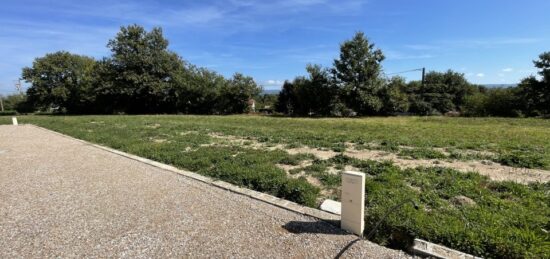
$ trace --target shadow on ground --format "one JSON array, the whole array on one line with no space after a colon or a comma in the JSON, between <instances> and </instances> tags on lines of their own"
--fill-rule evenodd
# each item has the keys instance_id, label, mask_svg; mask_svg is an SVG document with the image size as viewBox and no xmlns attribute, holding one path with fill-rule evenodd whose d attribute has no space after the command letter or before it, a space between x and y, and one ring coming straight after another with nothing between
<instances>
[{"instance_id":1,"label":"shadow on ground","mask_svg":"<svg viewBox=\"0 0 550 259\"><path fill-rule=\"evenodd\" d=\"M346 232L335 226L339 225L340 221L335 220L330 222L320 221L316 221L312 222L308 221L304 222L300 221L291 221L282 226L286 230L291 233L297 234L308 233L320 234L341 235L346 235L350 234Z\"/></svg>"}]
</instances>

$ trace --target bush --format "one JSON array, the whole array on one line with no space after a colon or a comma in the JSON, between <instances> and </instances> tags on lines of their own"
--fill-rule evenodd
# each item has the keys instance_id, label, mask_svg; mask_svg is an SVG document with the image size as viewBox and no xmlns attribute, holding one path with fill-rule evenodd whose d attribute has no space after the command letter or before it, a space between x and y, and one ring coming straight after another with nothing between
<instances>
[{"instance_id":1,"label":"bush","mask_svg":"<svg viewBox=\"0 0 550 259\"><path fill-rule=\"evenodd\" d=\"M9 110L11 111L0 111L0 116L6 116L15 115L18 113L15 111Z\"/></svg>"}]
</instances>

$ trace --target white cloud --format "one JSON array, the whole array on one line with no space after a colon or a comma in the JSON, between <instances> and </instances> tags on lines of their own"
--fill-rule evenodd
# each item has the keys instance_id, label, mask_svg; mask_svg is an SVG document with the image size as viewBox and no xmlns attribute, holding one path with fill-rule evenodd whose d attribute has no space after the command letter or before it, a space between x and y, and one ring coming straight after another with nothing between
<instances>
[{"instance_id":1,"label":"white cloud","mask_svg":"<svg viewBox=\"0 0 550 259\"><path fill-rule=\"evenodd\" d=\"M268 80L264 82L266 85L273 86L279 86L283 84L285 82L281 80L276 80L270 79L272 80Z\"/></svg>"},{"instance_id":2,"label":"white cloud","mask_svg":"<svg viewBox=\"0 0 550 259\"><path fill-rule=\"evenodd\" d=\"M480 73L476 74L476 77L480 77L481 78L485 77L485 74L483 73Z\"/></svg>"},{"instance_id":3,"label":"white cloud","mask_svg":"<svg viewBox=\"0 0 550 259\"><path fill-rule=\"evenodd\" d=\"M512 72L513 70L513 68L506 68L502 69L502 72Z\"/></svg>"}]
</instances>

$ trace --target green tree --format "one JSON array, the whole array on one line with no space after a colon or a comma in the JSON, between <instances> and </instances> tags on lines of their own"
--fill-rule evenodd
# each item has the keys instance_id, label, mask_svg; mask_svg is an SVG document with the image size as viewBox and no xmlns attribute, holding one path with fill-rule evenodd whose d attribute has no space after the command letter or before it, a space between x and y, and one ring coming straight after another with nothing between
<instances>
[{"instance_id":1,"label":"green tree","mask_svg":"<svg viewBox=\"0 0 550 259\"><path fill-rule=\"evenodd\" d=\"M220 105L218 104L220 92L227 82L225 78L217 73L204 68L200 68L192 65L190 65L180 71L180 76L178 76L178 86L175 95L177 99L177 110L184 113L203 114L208 114L219 113Z\"/></svg>"},{"instance_id":2,"label":"green tree","mask_svg":"<svg viewBox=\"0 0 550 259\"><path fill-rule=\"evenodd\" d=\"M445 72L430 71L426 74L424 84L417 81L410 82L407 91L410 97L411 112L426 115L437 113L445 113L451 111L460 111L460 109L464 104L466 96L473 94L475 91L475 87L468 82L462 73L459 73L449 70Z\"/></svg>"},{"instance_id":3,"label":"green tree","mask_svg":"<svg viewBox=\"0 0 550 259\"><path fill-rule=\"evenodd\" d=\"M337 90L331 79L329 70L321 67L320 65L308 65L306 69L308 73L307 77L301 76L296 78L291 82L286 81L278 97L277 111L292 115L306 116L317 115L329 115L331 112L331 104L337 97Z\"/></svg>"},{"instance_id":4,"label":"green tree","mask_svg":"<svg viewBox=\"0 0 550 259\"><path fill-rule=\"evenodd\" d=\"M341 44L339 59L334 60L334 67L333 71L338 85L341 89L341 96L348 107L363 115L376 114L382 109L383 103L378 93L384 84L384 80L382 76L382 68L381 63L385 58L381 50L375 48L374 44L369 43L363 32L357 32L353 38Z\"/></svg>"},{"instance_id":5,"label":"green tree","mask_svg":"<svg viewBox=\"0 0 550 259\"><path fill-rule=\"evenodd\" d=\"M382 109L383 113L387 115L407 112L409 109L409 100L407 94L403 91L406 87L406 83L403 77L392 77L389 81L385 87L381 91L381 96L383 103L383 107Z\"/></svg>"},{"instance_id":6,"label":"green tree","mask_svg":"<svg viewBox=\"0 0 550 259\"><path fill-rule=\"evenodd\" d=\"M96 66L96 62L93 58L77 55L64 51L61 51L45 55L44 57L36 58L32 66L23 68L22 77L26 82L31 84L27 91L28 101L35 107L41 109L55 108L61 111L65 111L69 113L83 113L89 110L94 101L93 87L95 79L94 71Z\"/></svg>"},{"instance_id":7,"label":"green tree","mask_svg":"<svg viewBox=\"0 0 550 259\"><path fill-rule=\"evenodd\" d=\"M295 85L291 81L286 80L283 85L281 90L278 95L276 104L275 105L275 111L282 113L289 115L294 115L294 106L298 103L297 98L297 93Z\"/></svg>"},{"instance_id":8,"label":"green tree","mask_svg":"<svg viewBox=\"0 0 550 259\"><path fill-rule=\"evenodd\" d=\"M312 114L325 116L331 114L331 105L338 97L338 90L331 77L330 70L318 65L313 65L309 64L306 68L308 76L303 94L305 96L301 99L305 99L307 107L308 113Z\"/></svg>"},{"instance_id":9,"label":"green tree","mask_svg":"<svg viewBox=\"0 0 550 259\"><path fill-rule=\"evenodd\" d=\"M539 59L534 61L535 67L539 69L540 71L538 72L545 82L548 83L550 82L550 52L545 52L539 55Z\"/></svg>"},{"instance_id":10,"label":"green tree","mask_svg":"<svg viewBox=\"0 0 550 259\"><path fill-rule=\"evenodd\" d=\"M519 85L518 96L522 103L524 112L528 115L535 115L550 114L550 52L546 52L539 55L539 59L534 61L535 66L539 69L540 80L533 76L523 79Z\"/></svg>"},{"instance_id":11,"label":"green tree","mask_svg":"<svg viewBox=\"0 0 550 259\"><path fill-rule=\"evenodd\" d=\"M239 73L234 74L232 79L226 81L221 88L219 94L218 101L217 105L219 106L218 111L223 114L227 114L242 113L248 112L249 105L248 102L251 98L255 98L261 93L261 89L255 82L252 77L246 76Z\"/></svg>"},{"instance_id":12,"label":"green tree","mask_svg":"<svg viewBox=\"0 0 550 259\"><path fill-rule=\"evenodd\" d=\"M164 37L161 28L154 28L148 32L140 25L131 25L126 27L122 27L114 39L110 40L107 45L112 52L112 56L103 62L104 67L102 76L106 81L102 83L99 91L103 104L111 103L113 111L122 111L130 113L144 113L175 112L175 91L177 87L178 79L184 66L183 60L175 53L168 49L169 42Z\"/></svg>"},{"instance_id":13,"label":"green tree","mask_svg":"<svg viewBox=\"0 0 550 259\"><path fill-rule=\"evenodd\" d=\"M7 111L12 111L27 112L25 111L20 111L22 106L26 103L27 98L26 94L22 93L23 94L12 94L5 96L0 95L0 98L2 98L3 106L4 110Z\"/></svg>"}]
</instances>

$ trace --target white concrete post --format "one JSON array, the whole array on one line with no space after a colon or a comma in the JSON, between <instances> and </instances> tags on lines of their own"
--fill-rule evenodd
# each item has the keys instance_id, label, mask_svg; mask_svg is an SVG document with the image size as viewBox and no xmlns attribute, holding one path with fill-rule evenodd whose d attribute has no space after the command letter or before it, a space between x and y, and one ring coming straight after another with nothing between
<instances>
[{"instance_id":1,"label":"white concrete post","mask_svg":"<svg viewBox=\"0 0 550 259\"><path fill-rule=\"evenodd\" d=\"M342 193L341 202L342 206L341 211L341 228L355 234L362 236L364 229L364 213L365 191L365 173L347 171L342 173Z\"/></svg>"},{"instance_id":2,"label":"white concrete post","mask_svg":"<svg viewBox=\"0 0 550 259\"><path fill-rule=\"evenodd\" d=\"M18 125L18 122L16 117L12 117L12 121L13 125Z\"/></svg>"}]
</instances>

